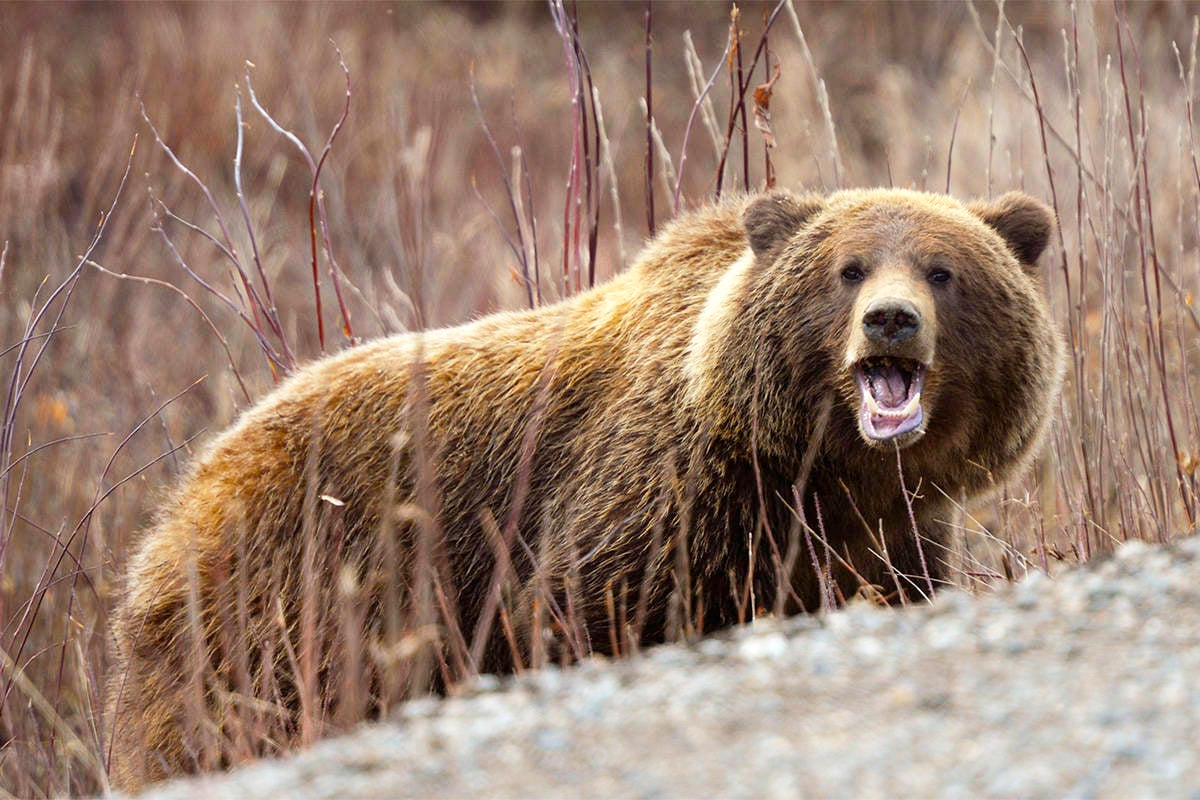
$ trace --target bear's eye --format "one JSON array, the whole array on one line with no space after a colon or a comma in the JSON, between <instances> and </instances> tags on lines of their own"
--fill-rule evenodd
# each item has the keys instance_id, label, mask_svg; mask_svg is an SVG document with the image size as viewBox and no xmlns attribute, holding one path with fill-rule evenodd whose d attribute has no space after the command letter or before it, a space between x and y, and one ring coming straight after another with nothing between
<instances>
[{"instance_id":1,"label":"bear's eye","mask_svg":"<svg viewBox=\"0 0 1200 800\"><path fill-rule=\"evenodd\" d=\"M951 278L951 274L949 270L942 268L933 268L927 274L927 279L930 283L937 284L945 284L949 282Z\"/></svg>"},{"instance_id":2,"label":"bear's eye","mask_svg":"<svg viewBox=\"0 0 1200 800\"><path fill-rule=\"evenodd\" d=\"M861 266L857 264L852 264L847 266L842 270L841 275L843 280L850 283L856 282L860 282L865 279L865 274Z\"/></svg>"}]
</instances>

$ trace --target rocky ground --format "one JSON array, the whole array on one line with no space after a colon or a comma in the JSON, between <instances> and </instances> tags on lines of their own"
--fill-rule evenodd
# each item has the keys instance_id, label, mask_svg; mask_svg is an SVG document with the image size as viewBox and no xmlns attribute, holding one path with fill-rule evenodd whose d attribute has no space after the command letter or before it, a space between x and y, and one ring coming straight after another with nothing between
<instances>
[{"instance_id":1,"label":"rocky ground","mask_svg":"<svg viewBox=\"0 0 1200 800\"><path fill-rule=\"evenodd\" d=\"M284 760L262 763L225 775L167 784L148 793L158 800L179 798L510 797L1200 797L1200 539L1168 548L1126 543L1112 559L1050 579L1038 574L992 595L942 594L932 606L896 611L860 606L828 615L750 626L689 647L660 647L631 662L589 664L567 671L550 670L503 683L486 678L471 696L411 703L396 722L367 728Z\"/></svg>"}]
</instances>

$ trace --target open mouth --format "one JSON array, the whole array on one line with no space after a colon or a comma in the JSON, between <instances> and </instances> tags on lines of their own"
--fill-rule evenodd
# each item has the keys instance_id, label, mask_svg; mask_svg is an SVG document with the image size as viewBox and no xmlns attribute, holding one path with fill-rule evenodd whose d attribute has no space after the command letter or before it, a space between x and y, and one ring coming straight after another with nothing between
<instances>
[{"instance_id":1,"label":"open mouth","mask_svg":"<svg viewBox=\"0 0 1200 800\"><path fill-rule=\"evenodd\" d=\"M926 366L916 360L887 357L868 357L856 363L853 370L861 394L860 425L865 436L878 441L886 441L917 429L923 421L921 394Z\"/></svg>"}]
</instances>

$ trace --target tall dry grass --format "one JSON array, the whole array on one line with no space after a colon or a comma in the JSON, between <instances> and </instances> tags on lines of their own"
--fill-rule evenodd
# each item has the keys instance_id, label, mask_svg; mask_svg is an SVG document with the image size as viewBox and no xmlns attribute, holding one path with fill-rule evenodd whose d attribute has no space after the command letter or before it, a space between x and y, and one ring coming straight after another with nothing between
<instances>
[{"instance_id":1,"label":"tall dry grass","mask_svg":"<svg viewBox=\"0 0 1200 800\"><path fill-rule=\"evenodd\" d=\"M777 185L823 189L895 184L974 197L1019 187L1053 203L1062 225L1043 262L1047 292L1070 342L1070 370L1050 448L1034 473L948 521L959 533L954 552L928 554L952 562L958 581L972 589L1104 553L1126 538L1165 542L1195 528L1200 437L1196 405L1199 178L1194 115L1197 9L1180 4L1010 4L820 4L779 7L766 40L761 37L774 5L747 5L737 16L742 35L731 48L729 6L654 4L551 7L533 4L0 6L0 499L0 787L20 797L96 791L106 786L101 690L107 674L106 622L127 552L161 496L209 432L219 430L294 364L364 337L451 323L498 308L551 301L622 270L651 229L680 209L726 191ZM446 607L430 538L426 592L411 617L384 620L395 647L383 655L349 647L347 675L430 655L422 642ZM311 636L295 655L292 679L307 699L302 741L362 718L364 680L348 679L331 711L313 696ZM335 618L307 619L306 627L337 626L349 642L365 623L353 576L342 575ZM261 713L212 746L219 761L254 755L253 737L278 733ZM470 672L470 630L455 647L463 665L408 663L409 676ZM351 106L313 189L315 165L347 105ZM487 624L512 630L498 593ZM570 628L570 609L544 608L546 617ZM671 628L680 636L693 632L685 611ZM498 519L493 539L503 555L506 521ZM682 563L681 609L693 608ZM612 608L614 618L637 618L638 608Z\"/></svg>"}]
</instances>

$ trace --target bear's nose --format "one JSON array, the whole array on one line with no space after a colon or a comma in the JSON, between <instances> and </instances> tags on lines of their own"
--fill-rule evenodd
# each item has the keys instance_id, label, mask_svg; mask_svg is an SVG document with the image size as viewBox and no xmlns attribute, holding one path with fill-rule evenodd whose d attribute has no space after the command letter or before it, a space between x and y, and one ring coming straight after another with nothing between
<instances>
[{"instance_id":1,"label":"bear's nose","mask_svg":"<svg viewBox=\"0 0 1200 800\"><path fill-rule=\"evenodd\" d=\"M869 340L882 344L891 345L908 339L918 331L920 326L920 314L910 301L897 298L884 298L872 302L865 312L863 319L863 328Z\"/></svg>"}]
</instances>

